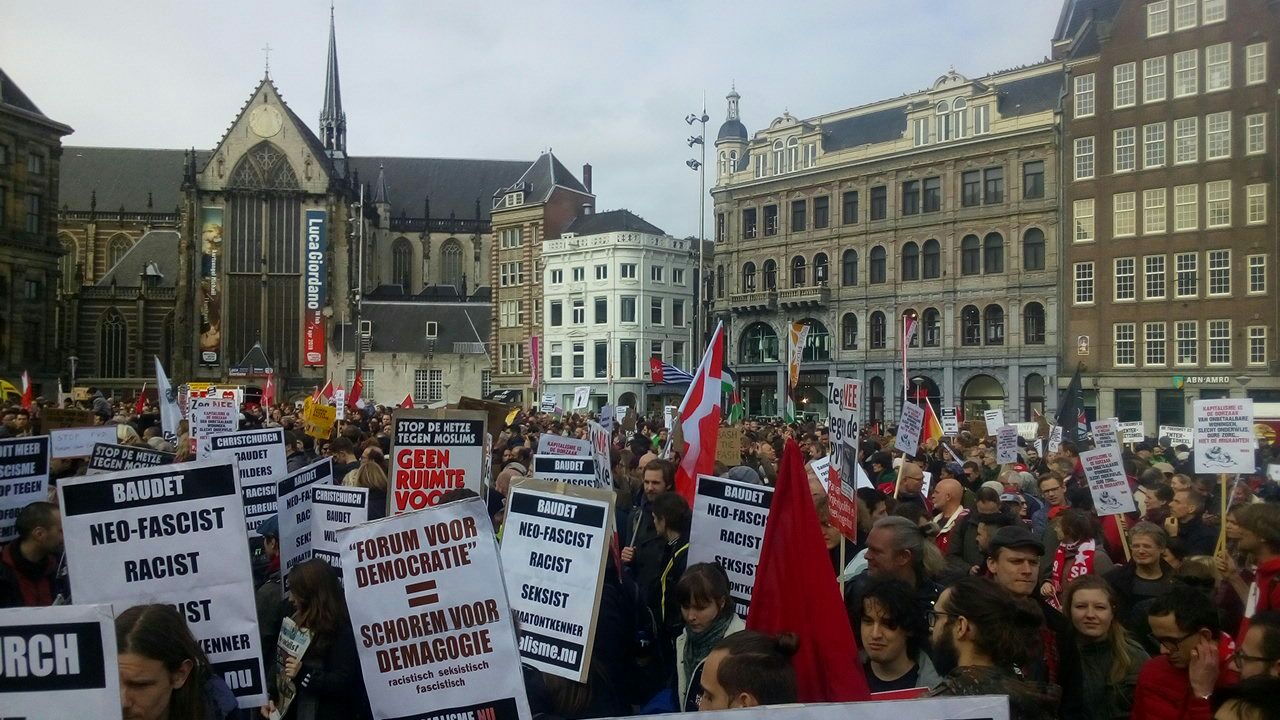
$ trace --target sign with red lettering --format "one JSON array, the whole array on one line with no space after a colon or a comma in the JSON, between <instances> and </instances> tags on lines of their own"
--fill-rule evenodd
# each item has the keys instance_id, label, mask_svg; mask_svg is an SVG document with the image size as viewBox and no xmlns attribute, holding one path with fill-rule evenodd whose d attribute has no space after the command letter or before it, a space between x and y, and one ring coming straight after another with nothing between
<instances>
[{"instance_id":1,"label":"sign with red lettering","mask_svg":"<svg viewBox=\"0 0 1280 720\"><path fill-rule=\"evenodd\" d=\"M483 484L484 442L486 431L486 413L482 411L401 409L393 412L390 493L390 513L397 514L436 505L441 495L449 490L465 488L481 493Z\"/></svg>"},{"instance_id":2,"label":"sign with red lettering","mask_svg":"<svg viewBox=\"0 0 1280 720\"><path fill-rule=\"evenodd\" d=\"M520 668L520 657L491 521L484 500L471 498L337 530L346 597L366 689L375 718L471 718L475 720L532 720Z\"/></svg>"}]
</instances>

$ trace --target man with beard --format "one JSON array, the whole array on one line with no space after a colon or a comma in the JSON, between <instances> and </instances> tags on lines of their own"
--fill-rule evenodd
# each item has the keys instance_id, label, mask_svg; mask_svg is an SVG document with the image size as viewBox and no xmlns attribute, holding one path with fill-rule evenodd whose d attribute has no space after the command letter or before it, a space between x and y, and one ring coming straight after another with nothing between
<instances>
[{"instance_id":1,"label":"man with beard","mask_svg":"<svg viewBox=\"0 0 1280 720\"><path fill-rule=\"evenodd\" d=\"M0 549L0 607L38 607L52 605L59 594L56 585L58 560L63 548L63 532L60 512L56 505L38 500L26 506L16 517L17 538Z\"/></svg>"},{"instance_id":2,"label":"man with beard","mask_svg":"<svg viewBox=\"0 0 1280 720\"><path fill-rule=\"evenodd\" d=\"M642 479L642 491L637 494L634 505L622 528L621 541L623 545L621 556L623 562L629 564L637 584L642 589L650 588L663 570L663 557L665 550L665 541L656 530L652 512L652 504L660 494L675 490L675 465L669 461L658 459L645 464Z\"/></svg>"}]
</instances>

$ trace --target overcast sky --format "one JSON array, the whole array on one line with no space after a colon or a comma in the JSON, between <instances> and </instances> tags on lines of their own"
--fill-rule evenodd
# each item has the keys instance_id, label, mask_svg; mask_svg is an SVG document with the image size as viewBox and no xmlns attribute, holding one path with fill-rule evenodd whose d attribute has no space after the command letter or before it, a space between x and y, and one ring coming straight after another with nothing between
<instances>
[{"instance_id":1,"label":"overcast sky","mask_svg":"<svg viewBox=\"0 0 1280 720\"><path fill-rule=\"evenodd\" d=\"M350 153L531 160L548 147L575 173L590 161L600 210L627 207L674 235L697 234L698 176L683 165L695 152L684 144L691 132L683 118L706 100L712 141L724 116L724 96L736 81L744 122L753 134L785 110L803 118L923 89L951 67L971 78L1045 58L1062 0L809 0L805 2L615 0L450 2L407 0L338 0L336 8L338 47ZM48 116L76 128L66 144L168 148L211 148L262 77L265 45L270 44L271 73L290 107L313 126L321 107L328 29L328 1L224 0L219 2L6 0L0 13L0 65Z\"/></svg>"}]
</instances>

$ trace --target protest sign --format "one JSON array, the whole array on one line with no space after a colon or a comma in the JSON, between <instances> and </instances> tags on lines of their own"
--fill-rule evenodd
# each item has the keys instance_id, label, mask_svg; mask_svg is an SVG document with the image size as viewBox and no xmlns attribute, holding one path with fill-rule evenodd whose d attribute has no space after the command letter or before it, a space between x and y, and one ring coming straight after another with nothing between
<instances>
[{"instance_id":1,"label":"protest sign","mask_svg":"<svg viewBox=\"0 0 1280 720\"><path fill-rule=\"evenodd\" d=\"M289 588L288 575L293 568L312 557L313 534L312 517L312 493L314 488L333 484L333 465L330 458L325 458L289 474L277 483L280 566L283 590L287 592Z\"/></svg>"},{"instance_id":2,"label":"protest sign","mask_svg":"<svg viewBox=\"0 0 1280 720\"><path fill-rule=\"evenodd\" d=\"M718 564L725 570L730 582L730 596L735 601L738 614L745 619L748 613L765 532L765 527L774 491L772 487L739 482L725 478L699 475L693 503L688 555L688 565L708 561Z\"/></svg>"},{"instance_id":3,"label":"protest sign","mask_svg":"<svg viewBox=\"0 0 1280 720\"><path fill-rule=\"evenodd\" d=\"M284 444L284 431L280 428L272 428L209 436L207 456L211 459L224 461L236 459L238 474L238 483L243 497L246 526L252 537L260 523L277 512L277 483L287 474L287 451Z\"/></svg>"},{"instance_id":4,"label":"protest sign","mask_svg":"<svg viewBox=\"0 0 1280 720\"><path fill-rule=\"evenodd\" d=\"M99 443L112 444L118 442L116 425L105 425L103 426L54 429L49 432L50 454L50 459L60 459L90 457L92 453L94 445Z\"/></svg>"},{"instance_id":5,"label":"protest sign","mask_svg":"<svg viewBox=\"0 0 1280 720\"><path fill-rule=\"evenodd\" d=\"M93 426L95 421L94 415L90 410L58 408L46 408L41 411L39 416L41 431L46 434L56 429Z\"/></svg>"},{"instance_id":6,"label":"protest sign","mask_svg":"<svg viewBox=\"0 0 1280 720\"><path fill-rule=\"evenodd\" d=\"M342 576L339 548L337 542L337 530L368 521L369 517L370 489L361 487L349 487L320 485L312 488L312 515L311 528L312 556L326 561L337 570L341 582Z\"/></svg>"},{"instance_id":7,"label":"protest sign","mask_svg":"<svg viewBox=\"0 0 1280 720\"><path fill-rule=\"evenodd\" d=\"M594 458L553 455L533 455L533 477L549 482L558 482L581 487L599 487L597 483L596 464Z\"/></svg>"},{"instance_id":8,"label":"protest sign","mask_svg":"<svg viewBox=\"0 0 1280 720\"><path fill-rule=\"evenodd\" d=\"M924 419L924 410L922 406L915 404L908 403L903 405L895 439L895 448L908 456L914 456L918 453L920 437Z\"/></svg>"},{"instance_id":9,"label":"protest sign","mask_svg":"<svg viewBox=\"0 0 1280 720\"><path fill-rule=\"evenodd\" d=\"M595 464L596 487L607 489L613 489L612 457L610 437L612 433L599 423L592 421L588 423L589 439Z\"/></svg>"},{"instance_id":10,"label":"protest sign","mask_svg":"<svg viewBox=\"0 0 1280 720\"><path fill-rule=\"evenodd\" d=\"M742 464L742 455L743 435L741 429L734 427L726 427L721 429L716 446L716 460L728 468L732 468Z\"/></svg>"},{"instance_id":11,"label":"protest sign","mask_svg":"<svg viewBox=\"0 0 1280 720\"><path fill-rule=\"evenodd\" d=\"M440 496L448 490L466 488L481 494L483 487L483 450L487 416L485 412L473 410L425 410L401 409L393 412L391 437L390 512L397 514L438 504Z\"/></svg>"},{"instance_id":12,"label":"protest sign","mask_svg":"<svg viewBox=\"0 0 1280 720\"><path fill-rule=\"evenodd\" d=\"M1253 428L1253 400L1233 398L1216 400L1195 400L1194 405L1194 465L1196 473L1254 473L1256 467L1254 454L1256 439Z\"/></svg>"},{"instance_id":13,"label":"protest sign","mask_svg":"<svg viewBox=\"0 0 1280 720\"><path fill-rule=\"evenodd\" d=\"M1039 429L1039 424L1035 422L1012 423L1012 425L1016 430L1019 437L1029 442L1033 441L1037 438Z\"/></svg>"},{"instance_id":14,"label":"protest sign","mask_svg":"<svg viewBox=\"0 0 1280 720\"><path fill-rule=\"evenodd\" d=\"M154 450L149 447L141 447L101 443L96 443L92 450L86 473L90 475L133 469L159 466L172 463L176 456L175 454Z\"/></svg>"},{"instance_id":15,"label":"protest sign","mask_svg":"<svg viewBox=\"0 0 1280 720\"><path fill-rule=\"evenodd\" d=\"M346 408L346 395L345 390L341 388L336 388L333 394L333 405L335 412L335 419L340 421L345 420Z\"/></svg>"},{"instance_id":16,"label":"protest sign","mask_svg":"<svg viewBox=\"0 0 1280 720\"><path fill-rule=\"evenodd\" d=\"M999 464L1013 463L1018 461L1017 447L1018 433L1015 426L1006 425L996 429L996 459Z\"/></svg>"},{"instance_id":17,"label":"protest sign","mask_svg":"<svg viewBox=\"0 0 1280 720\"><path fill-rule=\"evenodd\" d=\"M672 405L665 405L663 411L664 427L669 430L673 430L677 422L678 414L678 406Z\"/></svg>"},{"instance_id":18,"label":"protest sign","mask_svg":"<svg viewBox=\"0 0 1280 720\"><path fill-rule=\"evenodd\" d=\"M236 696L241 708L256 708L266 701L261 649L248 544L245 539L243 501L237 488L234 461L200 461L102 475L64 478L58 487L72 596L79 603L110 603L121 609L137 604L161 602L176 607L209 659L213 671L223 678Z\"/></svg>"},{"instance_id":19,"label":"protest sign","mask_svg":"<svg viewBox=\"0 0 1280 720\"><path fill-rule=\"evenodd\" d=\"M79 604L26 608L0 609L0 714L7 718L44 719L118 716L121 703L115 626L111 605Z\"/></svg>"},{"instance_id":20,"label":"protest sign","mask_svg":"<svg viewBox=\"0 0 1280 720\"><path fill-rule=\"evenodd\" d=\"M1145 436L1145 431L1143 421L1130 421L1128 422L1119 422L1117 426L1121 443L1139 443L1143 441Z\"/></svg>"},{"instance_id":21,"label":"protest sign","mask_svg":"<svg viewBox=\"0 0 1280 720\"><path fill-rule=\"evenodd\" d=\"M1180 445L1184 445L1191 449L1194 445L1194 432L1192 428L1183 426L1159 425L1157 438L1168 438L1169 444L1171 448L1175 448Z\"/></svg>"},{"instance_id":22,"label":"protest sign","mask_svg":"<svg viewBox=\"0 0 1280 720\"><path fill-rule=\"evenodd\" d=\"M590 386L577 386L574 390L574 396L572 408L574 410L587 409L591 390Z\"/></svg>"},{"instance_id":23,"label":"protest sign","mask_svg":"<svg viewBox=\"0 0 1280 720\"><path fill-rule=\"evenodd\" d=\"M606 431L611 432L615 423L615 417L616 411L614 405L608 404L601 408L598 417L598 422Z\"/></svg>"},{"instance_id":24,"label":"protest sign","mask_svg":"<svg viewBox=\"0 0 1280 720\"><path fill-rule=\"evenodd\" d=\"M1061 426L1053 426L1050 432L1048 444L1048 452L1055 453L1060 450L1063 438L1063 430Z\"/></svg>"},{"instance_id":25,"label":"protest sign","mask_svg":"<svg viewBox=\"0 0 1280 720\"><path fill-rule=\"evenodd\" d=\"M504 535L500 551L509 602L520 625L520 653L525 662L542 671L579 682L587 681L601 593L615 497L612 491L550 484L526 479L511 487ZM540 590L551 588L556 594L551 602Z\"/></svg>"},{"instance_id":26,"label":"protest sign","mask_svg":"<svg viewBox=\"0 0 1280 720\"><path fill-rule=\"evenodd\" d=\"M808 464L825 491L829 491L830 456L824 456L813 460Z\"/></svg>"},{"instance_id":27,"label":"protest sign","mask_svg":"<svg viewBox=\"0 0 1280 720\"><path fill-rule=\"evenodd\" d=\"M846 539L857 540L857 503L856 490L859 486L858 474L861 469L858 462L860 409L860 382L854 379L833 377L828 380L828 403L830 434L830 451L828 499L832 524Z\"/></svg>"},{"instance_id":28,"label":"protest sign","mask_svg":"<svg viewBox=\"0 0 1280 720\"><path fill-rule=\"evenodd\" d=\"M1090 428L1095 448L1103 449L1118 448L1120 444L1118 439L1119 427L1119 422L1117 418L1094 420Z\"/></svg>"},{"instance_id":29,"label":"protest sign","mask_svg":"<svg viewBox=\"0 0 1280 720\"><path fill-rule=\"evenodd\" d=\"M1003 409L995 409L993 410L984 410L983 414L986 427L984 432L989 436L996 436L998 429L1006 425L1004 417Z\"/></svg>"},{"instance_id":30,"label":"protest sign","mask_svg":"<svg viewBox=\"0 0 1280 720\"><path fill-rule=\"evenodd\" d=\"M22 509L33 502L48 500L49 462L50 438L43 436L0 440L0 543L7 542L17 537L16 520Z\"/></svg>"},{"instance_id":31,"label":"protest sign","mask_svg":"<svg viewBox=\"0 0 1280 720\"><path fill-rule=\"evenodd\" d=\"M329 440L337 420L337 408L320 402L309 402L304 408L303 417L307 435L320 440Z\"/></svg>"},{"instance_id":32,"label":"protest sign","mask_svg":"<svg viewBox=\"0 0 1280 720\"><path fill-rule=\"evenodd\" d=\"M591 456L591 442L587 440L542 433L539 438L537 454L547 455L582 456Z\"/></svg>"},{"instance_id":33,"label":"protest sign","mask_svg":"<svg viewBox=\"0 0 1280 720\"><path fill-rule=\"evenodd\" d=\"M556 397L554 393L543 393L541 400L539 410L544 413L553 413L556 408Z\"/></svg>"},{"instance_id":34,"label":"protest sign","mask_svg":"<svg viewBox=\"0 0 1280 720\"><path fill-rule=\"evenodd\" d=\"M877 701L873 695L873 700L853 703L837 703L774 705L716 711L698 712L698 720L848 720L852 717L861 720L1010 720L1009 700L1007 695L985 695L958 697L936 697ZM675 720L683 715L648 716L653 720Z\"/></svg>"},{"instance_id":35,"label":"protest sign","mask_svg":"<svg viewBox=\"0 0 1280 720\"><path fill-rule=\"evenodd\" d=\"M1118 450L1106 448L1080 452L1080 458L1093 499L1096 513L1100 516L1114 515L1136 511L1135 503Z\"/></svg>"},{"instance_id":36,"label":"protest sign","mask_svg":"<svg viewBox=\"0 0 1280 720\"><path fill-rule=\"evenodd\" d=\"M196 441L196 457L203 458L210 452L209 439L215 435L233 433L239 429L239 406L233 399L214 397L206 397L194 401L190 418L191 435Z\"/></svg>"},{"instance_id":37,"label":"protest sign","mask_svg":"<svg viewBox=\"0 0 1280 720\"><path fill-rule=\"evenodd\" d=\"M488 432L498 433L509 425L519 413L520 405L512 405L494 400L485 400L464 396L458 402L455 409L462 410L480 411L485 412Z\"/></svg>"},{"instance_id":38,"label":"protest sign","mask_svg":"<svg viewBox=\"0 0 1280 720\"><path fill-rule=\"evenodd\" d=\"M431 718L472 717L487 720L532 720L521 674L519 653L492 528L484 500L471 498L338 530L337 535L345 577L344 589L371 709L375 718ZM539 585L520 592L549 606L563 600L556 588Z\"/></svg>"},{"instance_id":39,"label":"protest sign","mask_svg":"<svg viewBox=\"0 0 1280 720\"><path fill-rule=\"evenodd\" d=\"M621 426L630 409L629 406L620 405L615 408L614 416L615 422Z\"/></svg>"},{"instance_id":40,"label":"protest sign","mask_svg":"<svg viewBox=\"0 0 1280 720\"><path fill-rule=\"evenodd\" d=\"M1267 478L1274 482L1280 482L1280 464L1267 464L1266 470Z\"/></svg>"},{"instance_id":41,"label":"protest sign","mask_svg":"<svg viewBox=\"0 0 1280 720\"><path fill-rule=\"evenodd\" d=\"M953 406L944 406L941 410L942 414L941 423L943 433L947 435L958 435L959 431L959 425L957 415L957 409Z\"/></svg>"}]
</instances>

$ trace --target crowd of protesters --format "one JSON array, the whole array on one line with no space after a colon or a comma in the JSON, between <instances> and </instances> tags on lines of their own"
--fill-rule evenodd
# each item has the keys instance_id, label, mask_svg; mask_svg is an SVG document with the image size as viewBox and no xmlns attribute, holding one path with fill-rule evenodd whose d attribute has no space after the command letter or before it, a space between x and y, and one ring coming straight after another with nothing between
<instances>
[{"instance_id":1,"label":"crowd of protesters","mask_svg":"<svg viewBox=\"0 0 1280 720\"><path fill-rule=\"evenodd\" d=\"M831 439L823 424L749 421L720 431L742 434L741 453L735 464L717 463L716 474L746 483L776 484L785 443L794 440L804 455L815 510L843 596L863 673L873 693L927 687L929 695L1008 695L1013 718L1274 718L1280 714L1280 490L1267 476L1267 466L1280 463L1280 445L1258 449L1256 473L1229 479L1195 473L1189 448L1155 437L1123 448L1122 461L1138 510L1131 514L1099 516L1078 457L1088 443L1064 442L1051 453L1043 442L1020 440L1018 462L999 464L993 439L965 431L943 441L927 440L915 458L895 452L893 436L863 432L857 454L867 480L857 490L857 534L846 538L832 524L825 482L808 462L829 456ZM617 501L617 551L609 556L589 679L581 684L525 668L526 687L536 717L573 719L796 702L795 637L749 632L737 613L726 573L714 564L687 562L692 509L675 489L676 461L662 420L635 416L612 422L611 461ZM259 623L269 668L274 666L275 636L285 616L316 634L313 646L282 669L301 689L285 717L301 720L368 717L368 706L341 588L329 566L314 560L292 570L290 598L282 601L277 524L270 519L261 526L263 551L255 561ZM241 717L178 614L163 606L138 606L117 617L124 715L145 720ZM299 403L263 408L248 402L242 409L241 428L283 427L290 471L327 456L333 462L335 483L370 488L375 518L386 512L392 408L351 409L326 441L305 433ZM56 494L21 511L17 539L0 549L0 608L69 602ZM542 434L587 439L589 416L521 412L494 436L486 500L498 531L511 484L528 476ZM111 401L95 391L79 406L92 412L96 423L116 425L118 441L176 453L177 462L192 459L190 438L163 439L155 406ZM34 434L38 409L5 409L0 438ZM84 472L84 460L53 461L50 483ZM446 500L472 494L455 490Z\"/></svg>"}]
</instances>

